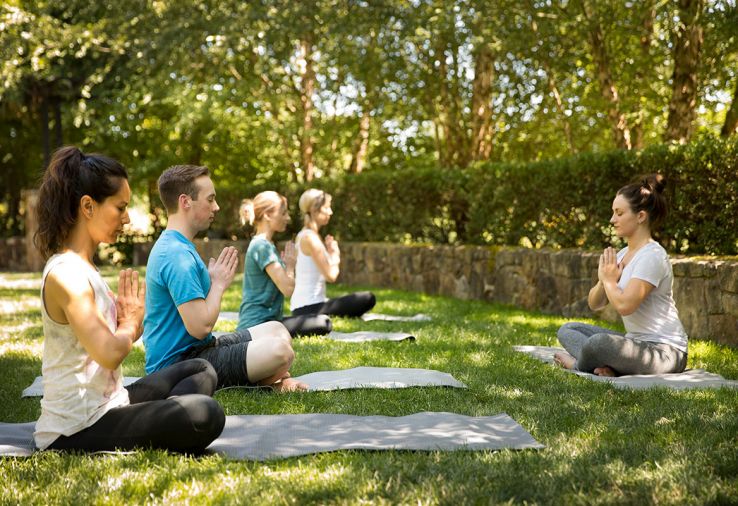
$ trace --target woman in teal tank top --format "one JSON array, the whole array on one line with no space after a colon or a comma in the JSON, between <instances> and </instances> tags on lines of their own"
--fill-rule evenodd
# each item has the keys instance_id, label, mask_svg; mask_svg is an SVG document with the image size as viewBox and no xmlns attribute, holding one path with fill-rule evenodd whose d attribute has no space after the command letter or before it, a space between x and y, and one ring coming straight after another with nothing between
<instances>
[{"instance_id":1,"label":"woman in teal tank top","mask_svg":"<svg viewBox=\"0 0 738 506\"><path fill-rule=\"evenodd\" d=\"M245 329L270 321L281 321L293 337L305 335L323 335L331 332L331 322L329 317L325 315L293 316L283 317L284 296L290 297L294 290L294 275L296 255L294 244L288 241L281 256L273 242L274 233L284 232L290 220L286 198L273 190L259 193L253 200L244 200L240 211L242 224L252 226L254 231L245 256L242 300L239 311L238 330Z\"/></svg>"}]
</instances>

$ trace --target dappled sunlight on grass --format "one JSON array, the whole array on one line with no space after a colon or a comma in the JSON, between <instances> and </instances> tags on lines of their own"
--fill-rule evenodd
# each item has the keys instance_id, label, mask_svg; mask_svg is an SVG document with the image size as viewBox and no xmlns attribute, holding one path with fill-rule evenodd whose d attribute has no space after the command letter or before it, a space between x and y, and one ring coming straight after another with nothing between
<instances>
[{"instance_id":1,"label":"dappled sunlight on grass","mask_svg":"<svg viewBox=\"0 0 738 506\"><path fill-rule=\"evenodd\" d=\"M413 333L418 339L414 342L339 343L319 336L293 340L296 356L292 375L363 366L426 368L448 372L469 388L366 389L277 394L265 390L245 389L219 391L215 396L227 414L343 413L347 414L401 416L422 411L450 411L476 417L507 412L547 448L541 451L457 452L375 452L343 451L268 462L231 462L218 456L190 457L149 450L109 457L42 453L28 459L0 460L5 485L0 490L0 503L83 503L85 498L96 497L107 503L384 503L388 504L541 503L738 503L737 416L738 390L618 390L608 384L592 382L511 350L515 344L556 345L556 330L566 319L480 301L466 301L387 289L371 289L379 298L374 312L408 315L423 313L432 316L432 322L364 322L358 319L334 318L334 329L346 332L365 330ZM0 402L6 407L0 421L22 422L35 419L40 411L39 399L20 399L20 391L40 373L42 344L40 311L34 273L26 285L23 276L10 275L0 278L15 283L12 288L0 284L0 301L12 304L13 313L0 315L0 364L4 381L0 386ZM738 350L708 342L691 340L690 365L738 379ZM143 375L144 349L137 344L123 364L125 375ZM223 310L238 311L241 286L240 275L224 296ZM331 285L329 297L372 288ZM218 321L216 330L233 331L237 322ZM117 283L117 269L102 269L110 284Z\"/></svg>"},{"instance_id":2,"label":"dappled sunlight on grass","mask_svg":"<svg viewBox=\"0 0 738 506\"><path fill-rule=\"evenodd\" d=\"M566 321L558 318L539 316L535 316L528 314L511 315L505 319L507 324L522 324L535 329L550 329L554 327L557 328ZM560 320L560 324L555 320Z\"/></svg>"},{"instance_id":3,"label":"dappled sunlight on grass","mask_svg":"<svg viewBox=\"0 0 738 506\"><path fill-rule=\"evenodd\" d=\"M31 309L36 309L40 310L41 306L40 297L36 296L36 297L25 296L18 299L10 300L4 297L0 301L0 314L7 315L27 311Z\"/></svg>"},{"instance_id":4,"label":"dappled sunlight on grass","mask_svg":"<svg viewBox=\"0 0 738 506\"><path fill-rule=\"evenodd\" d=\"M0 276L0 289L18 289L39 291L41 286L41 280L40 275L27 273L2 273Z\"/></svg>"},{"instance_id":5,"label":"dappled sunlight on grass","mask_svg":"<svg viewBox=\"0 0 738 506\"><path fill-rule=\"evenodd\" d=\"M468 359L471 362L477 365L484 366L490 362L490 356L489 352L484 351L482 352L473 352L469 354Z\"/></svg>"},{"instance_id":6,"label":"dappled sunlight on grass","mask_svg":"<svg viewBox=\"0 0 738 506\"><path fill-rule=\"evenodd\" d=\"M488 393L495 396L503 397L507 399L520 399L525 398L532 399L534 396L532 392L528 391L515 387L504 387L496 385L490 385L487 390Z\"/></svg>"},{"instance_id":7,"label":"dappled sunlight on grass","mask_svg":"<svg viewBox=\"0 0 738 506\"><path fill-rule=\"evenodd\" d=\"M217 321L213 331L220 332L231 332L235 331L238 323L237 321L223 320L222 319Z\"/></svg>"},{"instance_id":8,"label":"dappled sunlight on grass","mask_svg":"<svg viewBox=\"0 0 738 506\"><path fill-rule=\"evenodd\" d=\"M31 343L15 341L7 341L5 342L0 342L0 356L1 356L7 353L20 353L28 355L30 357L40 357L43 351L43 343L39 341L29 342Z\"/></svg>"},{"instance_id":9,"label":"dappled sunlight on grass","mask_svg":"<svg viewBox=\"0 0 738 506\"><path fill-rule=\"evenodd\" d=\"M4 324L0 329L0 339L6 339L24 333L30 329L41 330L42 332L42 326L30 321L23 321L15 325L8 325Z\"/></svg>"},{"instance_id":10,"label":"dappled sunlight on grass","mask_svg":"<svg viewBox=\"0 0 738 506\"><path fill-rule=\"evenodd\" d=\"M689 345L688 367L693 368L707 369L730 379L738 379L738 349L703 340L690 340Z\"/></svg>"}]
</instances>

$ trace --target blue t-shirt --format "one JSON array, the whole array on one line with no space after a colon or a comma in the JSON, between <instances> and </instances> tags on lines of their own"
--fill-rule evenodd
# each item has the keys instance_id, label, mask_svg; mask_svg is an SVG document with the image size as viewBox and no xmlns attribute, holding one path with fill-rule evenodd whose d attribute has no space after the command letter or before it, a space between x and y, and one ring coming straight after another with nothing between
<instances>
[{"instance_id":1,"label":"blue t-shirt","mask_svg":"<svg viewBox=\"0 0 738 506\"><path fill-rule=\"evenodd\" d=\"M207 268L197 252L194 244L180 233L173 230L164 230L156 242L148 258L146 276L146 312L144 322L145 368L147 375L178 361L180 356L191 348L206 345L213 340L212 334L203 340L199 340L189 335L177 307L189 301L206 298L210 289L210 278Z\"/></svg>"},{"instance_id":2,"label":"blue t-shirt","mask_svg":"<svg viewBox=\"0 0 738 506\"><path fill-rule=\"evenodd\" d=\"M277 261L284 268L285 266L281 259L275 246L263 236L255 236L250 242L245 257L244 273L242 295L242 300L239 311L239 318L238 329L240 330L269 321L282 321L284 297L265 269L269 265Z\"/></svg>"}]
</instances>

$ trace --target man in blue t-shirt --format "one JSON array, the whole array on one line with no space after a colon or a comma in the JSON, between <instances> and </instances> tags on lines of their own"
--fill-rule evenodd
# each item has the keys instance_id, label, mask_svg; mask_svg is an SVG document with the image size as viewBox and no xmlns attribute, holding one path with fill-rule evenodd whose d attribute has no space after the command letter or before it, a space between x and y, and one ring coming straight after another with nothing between
<instances>
[{"instance_id":1,"label":"man in blue t-shirt","mask_svg":"<svg viewBox=\"0 0 738 506\"><path fill-rule=\"evenodd\" d=\"M147 288L143 340L146 350L146 370L147 374L179 361L196 357L208 360L218 373L218 387L253 384L271 385L280 390L304 389L305 385L290 378L288 372L294 358L290 334L280 322L270 322L217 337L213 337L212 330L218 318L222 296L234 278L238 262L238 253L235 247L225 247L217 259L211 259L206 267L192 243L196 234L209 228L219 208L215 199L215 189L206 166L179 165L168 168L160 177L158 183L160 197L168 215L168 224L153 247L147 264L146 281Z\"/></svg>"}]
</instances>

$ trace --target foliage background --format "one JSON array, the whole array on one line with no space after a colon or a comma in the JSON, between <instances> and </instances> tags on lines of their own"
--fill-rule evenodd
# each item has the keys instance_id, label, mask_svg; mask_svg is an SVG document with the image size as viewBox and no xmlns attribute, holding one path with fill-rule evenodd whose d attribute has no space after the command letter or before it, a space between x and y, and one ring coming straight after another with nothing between
<instances>
[{"instance_id":1,"label":"foliage background","mask_svg":"<svg viewBox=\"0 0 738 506\"><path fill-rule=\"evenodd\" d=\"M307 184L332 188L341 207L333 226L346 239L598 246L610 238L601 225L609 207L600 200L643 169L662 168L674 177L675 220L665 232L673 251L734 253L734 164L720 154L721 142L710 148L707 137L734 139L738 121L738 13L735 0L556 0L552 1L412 0L314 0L309 2L213 0L131 0L126 2L66 0L6 0L0 10L0 236L23 234L21 189L35 187L53 147L68 143L116 157L129 168L137 199L149 210L155 233L162 220L154 185L163 168L176 163L205 164L213 171L223 209L211 235L237 236L236 207L241 199L267 187L294 196ZM687 208L686 197L706 204L703 214ZM683 149L672 144L696 142Z\"/></svg>"},{"instance_id":2,"label":"foliage background","mask_svg":"<svg viewBox=\"0 0 738 506\"><path fill-rule=\"evenodd\" d=\"M669 216L657 238L671 252L691 254L738 255L738 138L723 140L707 136L687 145L659 144L639 152L616 150L603 153L587 153L565 158L523 163L482 162L461 171L439 171L434 168L420 168L401 171L379 170L320 181L321 187L331 193L340 212L334 215L328 227L330 232L343 240L419 243L511 245L560 248L597 248L618 242L608 225L611 214L610 203L618 189L638 176L658 171L667 178L667 197L670 203ZM295 202L304 186L298 185L288 194L291 202ZM299 216L293 215L293 232L297 232L300 222Z\"/></svg>"}]
</instances>

